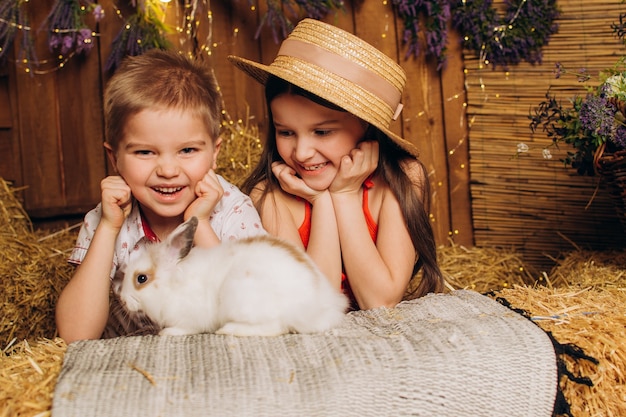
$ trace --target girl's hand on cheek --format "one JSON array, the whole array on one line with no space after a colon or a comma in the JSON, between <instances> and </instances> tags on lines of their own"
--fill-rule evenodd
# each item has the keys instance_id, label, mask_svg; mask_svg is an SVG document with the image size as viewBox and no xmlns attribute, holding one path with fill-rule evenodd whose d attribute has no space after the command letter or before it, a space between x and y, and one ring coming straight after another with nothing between
<instances>
[{"instance_id":1,"label":"girl's hand on cheek","mask_svg":"<svg viewBox=\"0 0 626 417\"><path fill-rule=\"evenodd\" d=\"M279 182L282 189L286 192L304 199L311 202L322 192L314 190L307 186L305 182L299 177L298 177L293 169L283 162L274 162L272 165L272 171Z\"/></svg>"},{"instance_id":2,"label":"girl's hand on cheek","mask_svg":"<svg viewBox=\"0 0 626 417\"><path fill-rule=\"evenodd\" d=\"M197 199L193 201L185 211L184 216L185 221L194 216L198 218L198 220L205 220L209 218L215 207L223 196L224 192L216 174L212 168L196 185L194 190L197 197Z\"/></svg>"},{"instance_id":3,"label":"girl's hand on cheek","mask_svg":"<svg viewBox=\"0 0 626 417\"><path fill-rule=\"evenodd\" d=\"M132 196L130 188L121 176L110 176L105 178L101 182L102 204L102 222L107 224L116 229L120 229L124 221L128 216L132 208Z\"/></svg>"},{"instance_id":4,"label":"girl's hand on cheek","mask_svg":"<svg viewBox=\"0 0 626 417\"><path fill-rule=\"evenodd\" d=\"M355 149L351 150L350 154L343 157L337 174L329 188L330 193L342 193L359 192L363 183L376 169L378 165L379 145L377 141L362 141Z\"/></svg>"}]
</instances>

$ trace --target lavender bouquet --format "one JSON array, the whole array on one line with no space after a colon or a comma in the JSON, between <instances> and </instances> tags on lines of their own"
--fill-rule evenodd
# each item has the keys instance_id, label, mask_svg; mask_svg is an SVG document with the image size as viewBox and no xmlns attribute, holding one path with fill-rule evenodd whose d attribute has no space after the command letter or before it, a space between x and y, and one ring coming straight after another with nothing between
<instances>
[{"instance_id":1,"label":"lavender bouquet","mask_svg":"<svg viewBox=\"0 0 626 417\"><path fill-rule=\"evenodd\" d=\"M558 148L559 143L563 142L570 145L574 149L568 151L566 157L562 159L565 165L575 168L580 175L594 175L598 169L600 160L603 155L619 154L621 159L626 158L626 55L619 58L615 64L598 75L598 83L592 86L587 86L587 94L570 99L570 106L565 106L547 91L545 99L534 110L529 117L531 119L530 128L533 133L540 127L552 141L551 145ZM580 83L588 83L593 77L584 68L578 71L571 71L556 62L556 78L566 75L575 75ZM614 33L626 47L626 12L619 15L619 23L613 23L611 27ZM518 144L518 155L529 150L525 144ZM543 149L543 157L548 159L552 158L549 147Z\"/></svg>"},{"instance_id":2,"label":"lavender bouquet","mask_svg":"<svg viewBox=\"0 0 626 417\"><path fill-rule=\"evenodd\" d=\"M565 106L548 92L545 98L530 116L530 128L534 132L541 127L552 140L552 145L557 147L562 142L570 145L575 149L568 151L563 161L566 165L574 167L580 175L594 175L597 158L604 152L612 153L626 150L626 56L619 59L613 67L604 71L599 74L599 84L588 88L588 93L584 96L577 96L569 100L569 106ZM583 69L573 72L556 63L556 76L560 77L564 74L573 74L582 82L588 82L592 77ZM550 158L551 154L547 148L543 152L544 158Z\"/></svg>"}]
</instances>

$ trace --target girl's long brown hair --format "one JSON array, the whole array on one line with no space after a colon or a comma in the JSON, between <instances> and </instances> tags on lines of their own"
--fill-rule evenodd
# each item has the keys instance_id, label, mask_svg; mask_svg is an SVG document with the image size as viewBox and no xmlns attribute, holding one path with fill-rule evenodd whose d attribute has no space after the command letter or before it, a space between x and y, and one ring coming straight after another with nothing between
<instances>
[{"instance_id":1,"label":"girl's long brown hair","mask_svg":"<svg viewBox=\"0 0 626 417\"><path fill-rule=\"evenodd\" d=\"M427 178L425 169L421 161L401 148L380 130L370 125L365 135L369 140L377 140L379 144L379 163L375 175L382 177L388 184L392 192L398 201L414 247L418 255L413 271L413 275L405 299L417 298L431 292L443 292L443 278L436 259L436 247L433 231L428 217L429 209L430 184ZM337 106L279 78L271 76L266 83L265 94L270 120L266 142L259 162L241 186L243 192L250 194L259 184L263 184L261 197L256 203L257 210L261 210L264 200L271 191L279 189L280 185L271 170L272 163L281 159L276 147L275 130L272 120L270 104L275 97L285 93L303 96L319 104L336 110L345 111ZM403 164L409 162L418 163L422 174L420 184L415 184L403 169ZM421 269L422 277L418 285L413 284Z\"/></svg>"}]
</instances>

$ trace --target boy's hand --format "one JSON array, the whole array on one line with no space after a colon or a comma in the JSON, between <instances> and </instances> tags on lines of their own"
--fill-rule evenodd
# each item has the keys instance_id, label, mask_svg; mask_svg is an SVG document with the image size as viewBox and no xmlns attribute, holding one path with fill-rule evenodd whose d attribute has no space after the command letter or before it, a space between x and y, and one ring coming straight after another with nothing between
<instances>
[{"instance_id":1,"label":"boy's hand","mask_svg":"<svg viewBox=\"0 0 626 417\"><path fill-rule=\"evenodd\" d=\"M216 173L211 169L196 185L194 190L197 197L184 212L184 219L186 220L194 216L198 218L198 220L208 220L218 202L220 201L224 194L224 190L219 181Z\"/></svg>"},{"instance_id":2,"label":"boy's hand","mask_svg":"<svg viewBox=\"0 0 626 417\"><path fill-rule=\"evenodd\" d=\"M360 190L364 181L375 171L378 165L379 151L379 144L375 141L363 141L347 155L342 158L338 172L329 188L330 193L358 193Z\"/></svg>"},{"instance_id":3,"label":"boy's hand","mask_svg":"<svg viewBox=\"0 0 626 417\"><path fill-rule=\"evenodd\" d=\"M119 230L122 226L124 221L128 216L132 208L131 190L125 181L121 176L108 176L101 181L102 209L102 222L106 222L112 227Z\"/></svg>"},{"instance_id":4,"label":"boy's hand","mask_svg":"<svg viewBox=\"0 0 626 417\"><path fill-rule=\"evenodd\" d=\"M304 199L312 203L317 197L325 192L325 190L319 191L313 189L307 186L303 179L297 176L295 171L293 169L283 162L274 162L272 165L272 171L276 177L282 189L286 192Z\"/></svg>"}]
</instances>

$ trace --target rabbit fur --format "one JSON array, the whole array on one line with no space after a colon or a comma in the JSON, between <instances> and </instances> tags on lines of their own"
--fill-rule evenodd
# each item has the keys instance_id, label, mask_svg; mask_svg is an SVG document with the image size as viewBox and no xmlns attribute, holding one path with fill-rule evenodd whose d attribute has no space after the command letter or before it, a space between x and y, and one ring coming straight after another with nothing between
<instances>
[{"instance_id":1,"label":"rabbit fur","mask_svg":"<svg viewBox=\"0 0 626 417\"><path fill-rule=\"evenodd\" d=\"M342 321L348 306L347 297L334 288L304 251L281 239L267 235L228 241L209 249L192 246L198 220L194 216L173 231L164 242L145 245L132 254L124 276L120 296L129 312L142 312L161 328L160 335L180 335L211 332L241 336L273 336L290 332L307 333L323 332L337 325Z\"/></svg>"}]
</instances>

